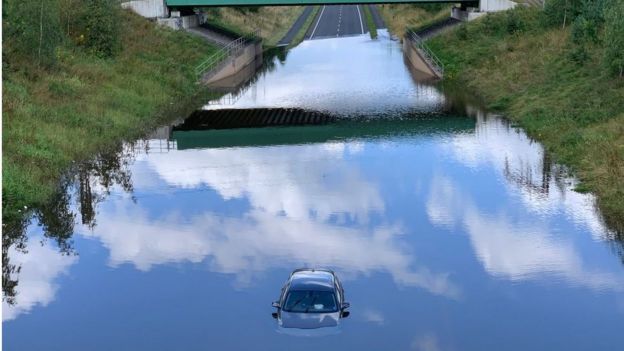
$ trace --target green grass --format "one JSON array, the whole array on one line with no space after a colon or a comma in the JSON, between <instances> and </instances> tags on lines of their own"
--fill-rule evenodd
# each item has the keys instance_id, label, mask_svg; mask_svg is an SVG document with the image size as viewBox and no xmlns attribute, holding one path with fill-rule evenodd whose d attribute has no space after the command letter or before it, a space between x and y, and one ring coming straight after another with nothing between
<instances>
[{"instance_id":1,"label":"green grass","mask_svg":"<svg viewBox=\"0 0 624 351\"><path fill-rule=\"evenodd\" d=\"M215 24L242 35L258 30L263 40L263 45L267 47L274 47L288 31L299 16L304 11L305 6L262 6L252 9L247 8L225 7L215 7L206 9L210 23Z\"/></svg>"},{"instance_id":2,"label":"green grass","mask_svg":"<svg viewBox=\"0 0 624 351\"><path fill-rule=\"evenodd\" d=\"M62 174L74 163L87 158L99 151L112 147L122 141L139 137L170 118L173 112L189 107L192 98L207 92L195 83L194 67L216 50L204 41L183 32L177 32L161 27L125 11L120 19L123 23L123 50L115 59L99 59L68 43L58 49L57 66L49 70L43 70L28 62L14 62L3 66L3 220L19 215L18 210L43 204L53 192Z\"/></svg>"},{"instance_id":3,"label":"green grass","mask_svg":"<svg viewBox=\"0 0 624 351\"><path fill-rule=\"evenodd\" d=\"M446 4L382 4L377 6L390 32L396 36L402 37L408 28L416 31L440 21L449 17L452 5Z\"/></svg>"},{"instance_id":4,"label":"green grass","mask_svg":"<svg viewBox=\"0 0 624 351\"><path fill-rule=\"evenodd\" d=\"M321 7L319 6L314 6L312 11L297 34L295 36L289 45L288 48L292 48L300 44L304 39L307 32L309 28L313 23Z\"/></svg>"},{"instance_id":5,"label":"green grass","mask_svg":"<svg viewBox=\"0 0 624 351\"><path fill-rule=\"evenodd\" d=\"M362 5L362 6L364 13L366 23L369 30L370 35L371 39L376 39L378 35L377 30L377 28L373 19L372 13L367 5Z\"/></svg>"},{"instance_id":6,"label":"green grass","mask_svg":"<svg viewBox=\"0 0 624 351\"><path fill-rule=\"evenodd\" d=\"M623 232L624 212L624 102L624 80L609 75L602 67L602 49L599 44L592 44L588 61L583 64L574 63L570 58L569 29L553 28L548 29L540 25L541 12L537 9L520 9L511 12L488 15L484 18L461 26L429 41L428 45L445 64L445 84L463 86L481 96L492 109L501 111L525 129L529 135L543 143L558 161L569 166L582 182L578 190L595 192L598 196L598 203L607 222L618 231ZM512 17L519 28L509 26Z\"/></svg>"}]
</instances>

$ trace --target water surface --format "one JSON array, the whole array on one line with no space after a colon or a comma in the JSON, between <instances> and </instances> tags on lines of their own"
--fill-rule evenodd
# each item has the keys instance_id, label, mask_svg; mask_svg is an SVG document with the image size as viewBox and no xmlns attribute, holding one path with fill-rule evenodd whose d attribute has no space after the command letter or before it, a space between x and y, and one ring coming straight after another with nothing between
<instances>
[{"instance_id":1,"label":"water surface","mask_svg":"<svg viewBox=\"0 0 624 351\"><path fill-rule=\"evenodd\" d=\"M80 167L49 207L39 209L30 223L23 223L26 235L6 237L2 244L10 264L2 277L19 282L12 290L4 286L3 318L4 346L7 350L151 350L259 349L264 350L317 349L460 350L617 350L624 341L624 278L620 244L601 220L592 195L572 192L575 182L562 167L552 162L542 146L502 119L469 105L460 105L435 87L416 83L403 63L400 47L383 33L377 42L365 36L304 42L260 76L250 88L221 101L206 103L206 108L233 107L301 107L326 111L356 119L323 126L207 131L172 132L167 128L152 140L124 145L115 153L103 154ZM340 334L319 338L299 338L277 333L271 306L290 271L301 266L324 266L338 271L352 311Z\"/></svg>"}]
</instances>

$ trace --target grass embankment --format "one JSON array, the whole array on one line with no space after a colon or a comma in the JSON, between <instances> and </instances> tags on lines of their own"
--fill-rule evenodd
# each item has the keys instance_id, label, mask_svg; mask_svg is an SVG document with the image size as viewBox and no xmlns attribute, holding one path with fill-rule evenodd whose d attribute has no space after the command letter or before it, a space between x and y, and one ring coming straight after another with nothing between
<instances>
[{"instance_id":1,"label":"grass embankment","mask_svg":"<svg viewBox=\"0 0 624 351\"><path fill-rule=\"evenodd\" d=\"M370 35L371 39L376 39L378 35L376 26L371 12L369 6L365 5L362 5L362 6L364 13L366 23L369 30Z\"/></svg>"},{"instance_id":2,"label":"grass embankment","mask_svg":"<svg viewBox=\"0 0 624 351\"><path fill-rule=\"evenodd\" d=\"M396 36L402 37L408 28L416 31L444 19L449 17L452 6L447 4L382 4L377 6L390 32Z\"/></svg>"},{"instance_id":3,"label":"grass embankment","mask_svg":"<svg viewBox=\"0 0 624 351\"><path fill-rule=\"evenodd\" d=\"M215 50L204 41L186 33L173 31L156 25L129 12L123 12L119 20L123 23L121 37L122 49L115 58L101 59L74 45L67 43L57 48L56 66L47 69L39 68L34 62L11 62L3 66L3 200L3 219L10 219L26 206L38 206L45 202L53 192L61 175L74 162L88 157L121 141L138 137L164 121L168 112L184 106L201 92L200 86L195 83L194 67Z\"/></svg>"},{"instance_id":4,"label":"grass embankment","mask_svg":"<svg viewBox=\"0 0 624 351\"><path fill-rule=\"evenodd\" d=\"M529 135L543 143L547 150L553 153L557 161L570 166L582 182L578 191L591 191L598 195L598 202L608 222L622 233L624 218L624 79L605 69L604 48L601 40L584 43L586 47L579 56L579 46L572 43L570 25L562 30L561 25L543 26L544 15L541 10L520 8L505 13L491 14L482 19L465 24L428 42L429 46L445 64L445 79L483 97L490 108L501 111L525 129Z\"/></svg>"},{"instance_id":5,"label":"grass embankment","mask_svg":"<svg viewBox=\"0 0 624 351\"><path fill-rule=\"evenodd\" d=\"M275 46L284 36L305 8L304 6L263 6L261 7L218 7L205 9L209 17L209 21L237 33L245 34L259 30L265 46Z\"/></svg>"},{"instance_id":6,"label":"grass embankment","mask_svg":"<svg viewBox=\"0 0 624 351\"><path fill-rule=\"evenodd\" d=\"M288 48L292 48L298 45L303 41L308 30L313 24L319 11L322 7L317 5L313 7L312 11L302 26L289 45Z\"/></svg>"}]
</instances>

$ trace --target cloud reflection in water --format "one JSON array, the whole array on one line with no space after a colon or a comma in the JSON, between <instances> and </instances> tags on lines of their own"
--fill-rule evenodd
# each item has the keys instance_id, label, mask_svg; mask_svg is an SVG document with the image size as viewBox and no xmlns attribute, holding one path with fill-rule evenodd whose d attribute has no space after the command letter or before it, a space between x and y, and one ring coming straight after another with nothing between
<instances>
[{"instance_id":1,"label":"cloud reflection in water","mask_svg":"<svg viewBox=\"0 0 624 351\"><path fill-rule=\"evenodd\" d=\"M401 246L401 237L404 231L398 224L370 225L369 214L383 212L385 207L376 185L365 179L355 165L344 160L345 155L359 152L362 145L331 143L325 145L239 149L214 149L172 152L167 154L152 155L144 160L149 167L172 187L195 188L207 185L218 192L222 199L243 198L249 202L249 210L238 217L225 217L209 211L188 218L178 211L156 220L135 206L121 206L100 214L97 228L89 235L99 238L110 251L110 263L115 266L127 262L142 270L148 270L156 264L186 261L195 262L208 261L212 271L236 274L239 283L249 283L253 274L273 268L304 266L330 266L348 275L367 274L378 271L388 272L398 284L423 288L435 294L457 298L460 291L444 273L435 273L423 266L414 264L414 257ZM355 225L343 225L346 220Z\"/></svg>"}]
</instances>

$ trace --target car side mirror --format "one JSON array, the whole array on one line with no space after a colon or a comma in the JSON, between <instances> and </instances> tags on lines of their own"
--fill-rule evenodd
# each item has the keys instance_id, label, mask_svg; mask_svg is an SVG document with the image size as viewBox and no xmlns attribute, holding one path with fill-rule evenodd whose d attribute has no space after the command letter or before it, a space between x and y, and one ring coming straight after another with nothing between
<instances>
[{"instance_id":1,"label":"car side mirror","mask_svg":"<svg viewBox=\"0 0 624 351\"><path fill-rule=\"evenodd\" d=\"M350 312L348 311L342 311L341 313L341 317L344 318L348 317L350 314Z\"/></svg>"},{"instance_id":2,"label":"car side mirror","mask_svg":"<svg viewBox=\"0 0 624 351\"><path fill-rule=\"evenodd\" d=\"M271 314L274 319L277 319L278 317L278 313L274 312Z\"/></svg>"},{"instance_id":3,"label":"car side mirror","mask_svg":"<svg viewBox=\"0 0 624 351\"><path fill-rule=\"evenodd\" d=\"M272 307L278 308L279 310L280 306L280 305L278 301L274 301L276 302L272 302Z\"/></svg>"},{"instance_id":4,"label":"car side mirror","mask_svg":"<svg viewBox=\"0 0 624 351\"><path fill-rule=\"evenodd\" d=\"M350 303L346 302L344 302L343 304L342 302L341 308L342 310L346 309L350 307Z\"/></svg>"}]
</instances>

